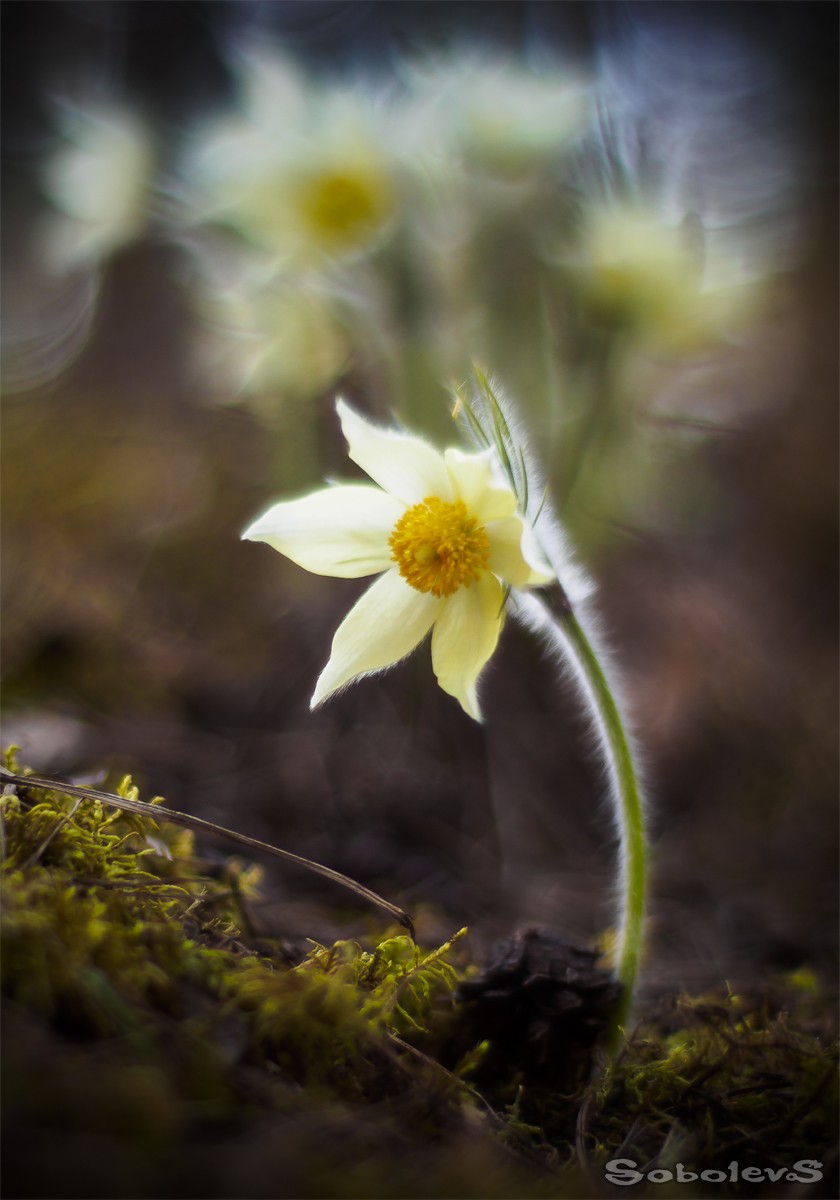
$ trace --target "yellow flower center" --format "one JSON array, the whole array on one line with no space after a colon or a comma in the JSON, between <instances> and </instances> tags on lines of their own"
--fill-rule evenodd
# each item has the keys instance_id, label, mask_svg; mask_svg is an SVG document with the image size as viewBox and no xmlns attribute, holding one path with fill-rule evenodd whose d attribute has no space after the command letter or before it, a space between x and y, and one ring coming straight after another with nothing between
<instances>
[{"instance_id":1,"label":"yellow flower center","mask_svg":"<svg viewBox=\"0 0 840 1200\"><path fill-rule=\"evenodd\" d=\"M388 210L388 197L382 181L361 173L357 175L338 170L324 172L313 176L304 183L300 194L301 209L306 220L315 235L330 242L352 243L375 228L384 220Z\"/></svg>"},{"instance_id":2,"label":"yellow flower center","mask_svg":"<svg viewBox=\"0 0 840 1200\"><path fill-rule=\"evenodd\" d=\"M398 564L400 573L415 590L442 597L451 595L462 586L469 587L489 566L489 539L485 529L478 525L477 519L469 516L463 502L448 503L432 496L408 509L396 523L389 539L393 560Z\"/></svg>"}]
</instances>

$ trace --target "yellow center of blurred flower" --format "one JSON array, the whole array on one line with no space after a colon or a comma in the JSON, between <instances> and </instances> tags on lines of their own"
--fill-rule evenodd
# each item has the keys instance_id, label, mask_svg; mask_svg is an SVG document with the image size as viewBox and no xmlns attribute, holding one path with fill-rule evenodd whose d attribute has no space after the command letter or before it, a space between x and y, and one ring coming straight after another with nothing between
<instances>
[{"instance_id":1,"label":"yellow center of blurred flower","mask_svg":"<svg viewBox=\"0 0 840 1200\"><path fill-rule=\"evenodd\" d=\"M351 243L374 229L384 220L389 207L387 191L382 180L340 171L327 171L309 178L302 187L300 195L301 211L316 237L332 242Z\"/></svg>"},{"instance_id":2,"label":"yellow center of blurred flower","mask_svg":"<svg viewBox=\"0 0 840 1200\"><path fill-rule=\"evenodd\" d=\"M421 592L430 592L437 597L450 596L462 586L468 587L489 567L489 538L484 528L480 526L475 518L469 516L463 502L447 503L435 497L427 497L424 501L409 508L396 524L389 539L393 560L398 564L400 573L412 587Z\"/></svg>"}]
</instances>

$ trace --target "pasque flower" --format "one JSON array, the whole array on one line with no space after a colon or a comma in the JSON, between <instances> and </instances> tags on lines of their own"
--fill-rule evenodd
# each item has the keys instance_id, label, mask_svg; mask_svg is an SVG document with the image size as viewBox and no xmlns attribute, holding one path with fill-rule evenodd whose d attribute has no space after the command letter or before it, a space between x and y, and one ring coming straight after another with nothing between
<instances>
[{"instance_id":1,"label":"pasque flower","mask_svg":"<svg viewBox=\"0 0 840 1200\"><path fill-rule=\"evenodd\" d=\"M738 328L758 306L758 290L741 271L740 256L733 247L710 254L702 224L685 219L680 225L668 225L653 211L639 205L617 204L592 207L585 222L580 275L585 297L592 312L614 329L627 331L643 345L678 354L690 353L715 340L731 328Z\"/></svg>"},{"instance_id":2,"label":"pasque flower","mask_svg":"<svg viewBox=\"0 0 840 1200\"><path fill-rule=\"evenodd\" d=\"M51 265L61 270L90 265L139 235L147 221L155 154L152 135L138 115L129 108L113 105L74 106L66 104L61 112L64 141L47 161L43 175L44 188L57 210L43 229L45 252Z\"/></svg>"},{"instance_id":3,"label":"pasque flower","mask_svg":"<svg viewBox=\"0 0 840 1200\"><path fill-rule=\"evenodd\" d=\"M351 457L375 483L332 486L296 500L277 503L243 533L245 539L264 541L301 566L314 573L343 578L379 576L350 611L334 636L331 656L316 685L311 704L313 708L352 681L394 665L412 651L431 630L432 665L441 688L457 699L469 716L481 720L476 682L498 643L508 590L544 585L553 579L518 508L515 493L502 479L492 452L466 453L452 447L441 453L417 437L375 427L339 400L337 408Z\"/></svg>"},{"instance_id":4,"label":"pasque flower","mask_svg":"<svg viewBox=\"0 0 840 1200\"><path fill-rule=\"evenodd\" d=\"M268 48L251 47L240 55L238 64L239 110L206 124L194 133L183 162L185 210L198 224L209 221L229 226L262 253L274 256L279 262L320 263L350 259L376 245L388 229L398 206L394 155L372 105L356 90L312 86L290 61Z\"/></svg>"}]
</instances>

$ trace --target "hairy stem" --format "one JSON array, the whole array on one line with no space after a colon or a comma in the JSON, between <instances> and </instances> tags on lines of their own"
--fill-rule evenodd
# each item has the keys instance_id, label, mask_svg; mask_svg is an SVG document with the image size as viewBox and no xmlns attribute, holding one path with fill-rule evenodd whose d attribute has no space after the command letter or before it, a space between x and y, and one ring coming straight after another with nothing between
<instances>
[{"instance_id":1,"label":"hairy stem","mask_svg":"<svg viewBox=\"0 0 840 1200\"><path fill-rule=\"evenodd\" d=\"M644 813L640 788L632 751L615 693L602 661L564 594L556 587L550 596L550 606L531 592L516 595L516 611L525 622L548 636L574 670L580 688L587 701L597 729L611 784L611 794L621 839L620 892L621 905L615 961L617 977L623 986L622 996L615 1014L612 1032L612 1049L617 1047L630 1012L642 952L647 884L647 861Z\"/></svg>"}]
</instances>

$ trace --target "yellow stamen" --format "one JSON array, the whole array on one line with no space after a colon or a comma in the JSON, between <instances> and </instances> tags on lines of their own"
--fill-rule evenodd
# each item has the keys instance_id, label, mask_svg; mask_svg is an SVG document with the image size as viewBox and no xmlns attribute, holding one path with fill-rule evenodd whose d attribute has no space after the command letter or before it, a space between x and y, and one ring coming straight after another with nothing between
<instances>
[{"instance_id":1,"label":"yellow stamen","mask_svg":"<svg viewBox=\"0 0 840 1200\"><path fill-rule=\"evenodd\" d=\"M477 519L469 516L463 502L448 503L432 496L408 509L396 524L389 539L393 560L398 564L400 573L412 587L421 592L430 592L437 597L450 596L462 586L469 587L489 566L489 538L484 528L478 525Z\"/></svg>"},{"instance_id":2,"label":"yellow stamen","mask_svg":"<svg viewBox=\"0 0 840 1200\"><path fill-rule=\"evenodd\" d=\"M388 210L388 198L382 182L361 172L357 175L338 170L314 175L303 184L300 195L301 211L317 237L323 237L329 241L348 242L366 234L382 222Z\"/></svg>"}]
</instances>

